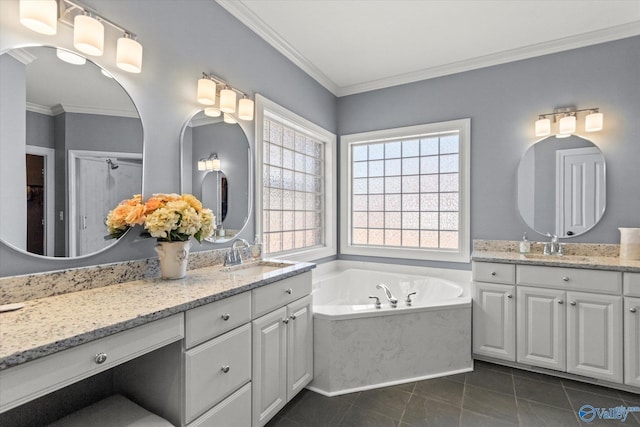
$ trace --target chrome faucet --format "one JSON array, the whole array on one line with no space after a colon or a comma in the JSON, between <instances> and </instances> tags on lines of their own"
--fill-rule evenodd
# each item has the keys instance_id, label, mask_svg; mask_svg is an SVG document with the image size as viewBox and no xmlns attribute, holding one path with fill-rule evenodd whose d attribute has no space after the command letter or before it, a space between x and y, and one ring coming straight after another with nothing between
<instances>
[{"instance_id":1,"label":"chrome faucet","mask_svg":"<svg viewBox=\"0 0 640 427\"><path fill-rule=\"evenodd\" d=\"M559 242L557 235L549 233L547 233L547 237L551 237L551 241L544 244L543 251L543 255L556 255L560 256L564 254L564 250L562 246Z\"/></svg>"},{"instance_id":2,"label":"chrome faucet","mask_svg":"<svg viewBox=\"0 0 640 427\"><path fill-rule=\"evenodd\" d=\"M398 300L394 297L389 289L386 285L381 283L376 286L376 289L382 289L385 293L388 300L391 306L392 307L396 307L397 305Z\"/></svg>"},{"instance_id":3,"label":"chrome faucet","mask_svg":"<svg viewBox=\"0 0 640 427\"><path fill-rule=\"evenodd\" d=\"M243 263L243 258L248 258L249 254L250 246L247 240L240 238L236 238L233 242L230 250L226 253L224 263L225 266L236 265ZM237 247L238 245L242 245L244 249Z\"/></svg>"}]
</instances>

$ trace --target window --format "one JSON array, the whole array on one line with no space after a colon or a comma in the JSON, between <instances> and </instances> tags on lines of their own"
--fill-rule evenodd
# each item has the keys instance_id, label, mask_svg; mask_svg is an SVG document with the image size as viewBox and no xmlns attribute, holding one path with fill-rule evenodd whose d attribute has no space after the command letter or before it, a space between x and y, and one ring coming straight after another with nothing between
<instances>
[{"instance_id":1,"label":"window","mask_svg":"<svg viewBox=\"0 0 640 427\"><path fill-rule=\"evenodd\" d=\"M341 253L360 255L459 262L469 262L469 142L470 119L341 136L341 185L342 191L341 242Z\"/></svg>"},{"instance_id":2,"label":"window","mask_svg":"<svg viewBox=\"0 0 640 427\"><path fill-rule=\"evenodd\" d=\"M262 235L265 253L272 257L282 256L290 259L313 260L336 254L335 231L336 216L335 209L335 135L294 114L261 96L257 96L256 140L258 144L259 169L256 204L258 217L263 221L257 221L257 232Z\"/></svg>"}]
</instances>

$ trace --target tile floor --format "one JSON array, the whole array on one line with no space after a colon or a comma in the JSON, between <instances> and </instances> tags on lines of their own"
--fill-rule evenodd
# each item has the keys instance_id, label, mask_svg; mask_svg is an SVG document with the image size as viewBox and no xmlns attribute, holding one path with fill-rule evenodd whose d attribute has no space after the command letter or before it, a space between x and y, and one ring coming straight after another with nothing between
<instances>
[{"instance_id":1,"label":"tile floor","mask_svg":"<svg viewBox=\"0 0 640 427\"><path fill-rule=\"evenodd\" d=\"M320 427L341 426L366 427L389 426L400 427L423 426L471 426L475 427L528 426L640 426L640 413L630 414L625 422L597 419L589 423L581 422L576 413L584 403L597 407L640 406L640 395L633 394L483 362L476 360L474 372L329 398L307 390L301 391L266 427Z\"/></svg>"}]
</instances>

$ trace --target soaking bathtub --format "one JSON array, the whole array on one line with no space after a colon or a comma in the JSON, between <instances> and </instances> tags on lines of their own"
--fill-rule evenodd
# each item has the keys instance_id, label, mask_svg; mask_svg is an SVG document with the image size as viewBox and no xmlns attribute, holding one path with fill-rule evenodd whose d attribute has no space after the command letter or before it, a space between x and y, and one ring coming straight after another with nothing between
<instances>
[{"instance_id":1,"label":"soaking bathtub","mask_svg":"<svg viewBox=\"0 0 640 427\"><path fill-rule=\"evenodd\" d=\"M308 388L327 396L332 396L425 379L471 371L473 366L471 355L471 298L469 294L470 272L463 271L344 261L335 261L321 266L314 272L313 289L314 325L314 379ZM375 288L381 283L386 285L398 302L396 307L392 307L383 290ZM377 296L382 304L379 309L369 296ZM410 306L405 300L413 292Z\"/></svg>"}]
</instances>

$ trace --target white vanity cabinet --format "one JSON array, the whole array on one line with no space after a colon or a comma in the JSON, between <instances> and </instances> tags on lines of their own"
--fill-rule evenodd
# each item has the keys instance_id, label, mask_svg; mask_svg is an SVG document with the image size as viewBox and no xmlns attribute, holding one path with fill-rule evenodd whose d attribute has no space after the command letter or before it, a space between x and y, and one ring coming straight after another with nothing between
<instances>
[{"instance_id":1,"label":"white vanity cabinet","mask_svg":"<svg viewBox=\"0 0 640 427\"><path fill-rule=\"evenodd\" d=\"M313 372L312 321L311 273L306 273L253 290L252 295L254 319L252 323L253 335L253 423L253 427L265 425L279 410L311 381Z\"/></svg>"},{"instance_id":2,"label":"white vanity cabinet","mask_svg":"<svg viewBox=\"0 0 640 427\"><path fill-rule=\"evenodd\" d=\"M624 273L624 325L625 337L624 341L625 347L625 385L640 387L640 273Z\"/></svg>"}]
</instances>

